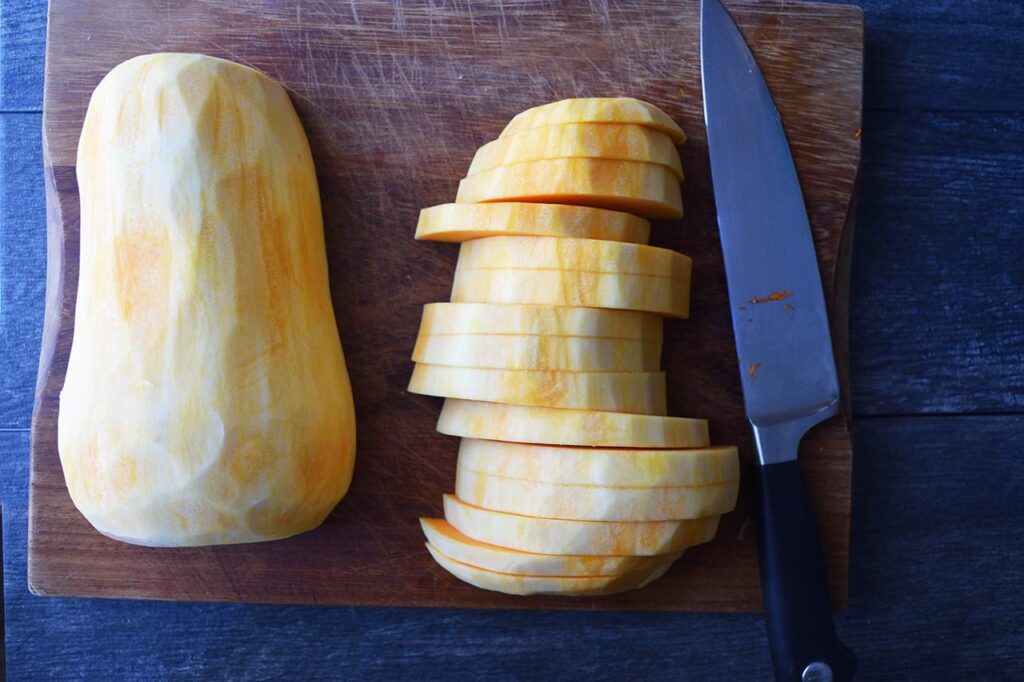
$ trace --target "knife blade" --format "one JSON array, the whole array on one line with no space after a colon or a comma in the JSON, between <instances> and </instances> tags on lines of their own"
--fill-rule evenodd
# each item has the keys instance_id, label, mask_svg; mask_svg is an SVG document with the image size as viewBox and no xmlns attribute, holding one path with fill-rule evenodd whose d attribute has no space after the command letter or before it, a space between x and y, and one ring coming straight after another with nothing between
<instances>
[{"instance_id":1,"label":"knife blade","mask_svg":"<svg viewBox=\"0 0 1024 682\"><path fill-rule=\"evenodd\" d=\"M777 680L852 680L857 660L835 634L821 544L797 456L798 444L808 429L839 412L839 387L819 269L803 196L781 118L760 69L737 26L719 0L701 0L701 58L705 119L715 200L746 414L752 426L759 459L759 545L763 600L774 673Z\"/></svg>"}]
</instances>

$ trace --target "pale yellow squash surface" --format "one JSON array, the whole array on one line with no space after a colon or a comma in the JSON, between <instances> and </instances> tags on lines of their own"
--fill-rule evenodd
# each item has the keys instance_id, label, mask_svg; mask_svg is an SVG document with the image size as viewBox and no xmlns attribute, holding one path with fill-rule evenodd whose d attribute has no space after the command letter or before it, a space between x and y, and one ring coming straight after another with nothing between
<instances>
[{"instance_id":1,"label":"pale yellow squash surface","mask_svg":"<svg viewBox=\"0 0 1024 682\"><path fill-rule=\"evenodd\" d=\"M421 209L416 230L416 239L452 242L461 242L488 236L503 235L570 237L589 238L646 244L649 239L650 223L642 218L623 212L590 207L559 204L505 202L488 204L444 204Z\"/></svg>"},{"instance_id":2,"label":"pale yellow squash surface","mask_svg":"<svg viewBox=\"0 0 1024 682\"><path fill-rule=\"evenodd\" d=\"M681 180L683 175L680 157L673 140L664 133L641 125L609 123L573 123L528 129L505 136L486 144L476 152L467 175L472 175L495 167L530 161L555 158L596 158L638 161L658 164L667 167Z\"/></svg>"},{"instance_id":3,"label":"pale yellow squash surface","mask_svg":"<svg viewBox=\"0 0 1024 682\"><path fill-rule=\"evenodd\" d=\"M468 270L515 269L577 271L656 277L689 283L693 261L684 254L668 249L644 245L592 239L535 237L497 236L475 240L461 244L458 264L461 269Z\"/></svg>"},{"instance_id":4,"label":"pale yellow squash surface","mask_svg":"<svg viewBox=\"0 0 1024 682\"><path fill-rule=\"evenodd\" d=\"M537 335L634 340L662 344L663 320L657 315L639 312L563 306L472 303L428 303L424 307L419 334L433 336L458 335Z\"/></svg>"},{"instance_id":5,"label":"pale yellow squash surface","mask_svg":"<svg viewBox=\"0 0 1024 682\"><path fill-rule=\"evenodd\" d=\"M737 449L733 446L691 449L607 449L542 445L463 438L459 448L458 468L500 477L560 485L598 486L610 488L707 486L738 480L740 471Z\"/></svg>"},{"instance_id":6,"label":"pale yellow squash surface","mask_svg":"<svg viewBox=\"0 0 1024 682\"><path fill-rule=\"evenodd\" d=\"M419 363L460 367L588 372L629 372L656 371L660 368L661 345L633 340L533 335L504 335L427 336L420 335L417 339L412 359Z\"/></svg>"},{"instance_id":7,"label":"pale yellow squash surface","mask_svg":"<svg viewBox=\"0 0 1024 682\"><path fill-rule=\"evenodd\" d=\"M683 214L679 177L666 167L651 163L602 159L570 158L538 160L497 167L460 180L456 202L469 204L507 201L557 203L596 207L632 213L648 219L679 219Z\"/></svg>"},{"instance_id":8,"label":"pale yellow squash surface","mask_svg":"<svg viewBox=\"0 0 1024 682\"><path fill-rule=\"evenodd\" d=\"M523 111L515 116L501 133L502 138L523 130L552 125L559 125L573 123L625 123L642 125L664 133L679 145L686 140L682 130L664 111L652 104L629 97L609 97L607 98L581 98L567 99L542 105Z\"/></svg>"},{"instance_id":9,"label":"pale yellow squash surface","mask_svg":"<svg viewBox=\"0 0 1024 682\"><path fill-rule=\"evenodd\" d=\"M530 553L611 556L646 556L670 554L710 541L714 537L720 517L707 517L693 520L642 522L583 521L554 519L520 515L484 509L470 504L452 495L444 495L445 519L461 533L477 541Z\"/></svg>"},{"instance_id":10,"label":"pale yellow squash surface","mask_svg":"<svg viewBox=\"0 0 1024 682\"><path fill-rule=\"evenodd\" d=\"M614 576L573 577L517 575L491 571L454 560L441 552L428 542L427 549L438 564L454 576L478 588L519 596L537 595L592 596L608 595L639 588L662 576L671 566L674 559L664 558L650 569Z\"/></svg>"},{"instance_id":11,"label":"pale yellow squash surface","mask_svg":"<svg viewBox=\"0 0 1024 682\"><path fill-rule=\"evenodd\" d=\"M734 509L738 490L738 481L695 487L604 487L588 485L562 485L501 477L458 468L454 493L467 503L490 510L550 518L589 521L665 521L698 518L722 514Z\"/></svg>"},{"instance_id":12,"label":"pale yellow squash surface","mask_svg":"<svg viewBox=\"0 0 1024 682\"><path fill-rule=\"evenodd\" d=\"M200 55L156 54L134 58L111 70L92 94L79 146L77 168L81 207L81 263L73 345L60 401L59 450L71 499L100 532L135 544L180 546L262 541L289 536L318 526L348 489L354 464L355 426L352 398L329 293L320 203L312 156L303 129L282 86L248 67Z\"/></svg>"},{"instance_id":13,"label":"pale yellow squash surface","mask_svg":"<svg viewBox=\"0 0 1024 682\"><path fill-rule=\"evenodd\" d=\"M460 260L456 268L451 297L452 302L531 304L559 306L578 306L649 312L671 317L686 318L689 314L689 296L690 288L688 279L673 279L643 275L587 272L575 270L533 269L495 269L475 270L466 268Z\"/></svg>"},{"instance_id":14,"label":"pale yellow squash surface","mask_svg":"<svg viewBox=\"0 0 1024 682\"><path fill-rule=\"evenodd\" d=\"M409 392L426 395L522 405L617 411L630 413L664 415L666 410L665 376L663 372L573 372L538 370L511 370L453 367L416 364L408 388Z\"/></svg>"},{"instance_id":15,"label":"pale yellow squash surface","mask_svg":"<svg viewBox=\"0 0 1024 682\"><path fill-rule=\"evenodd\" d=\"M616 576L637 571L649 571L666 561L675 561L683 552L652 557L628 556L606 556L560 555L529 553L476 541L461 533L443 519L432 519L420 518L421 526L429 543L446 556L456 561L490 571L521 575L548 576Z\"/></svg>"},{"instance_id":16,"label":"pale yellow squash surface","mask_svg":"<svg viewBox=\"0 0 1024 682\"><path fill-rule=\"evenodd\" d=\"M706 448L709 444L708 424L704 419L628 414L607 411L560 409L514 405L448 398L444 403L436 430L447 435L522 443L629 448Z\"/></svg>"}]
</instances>

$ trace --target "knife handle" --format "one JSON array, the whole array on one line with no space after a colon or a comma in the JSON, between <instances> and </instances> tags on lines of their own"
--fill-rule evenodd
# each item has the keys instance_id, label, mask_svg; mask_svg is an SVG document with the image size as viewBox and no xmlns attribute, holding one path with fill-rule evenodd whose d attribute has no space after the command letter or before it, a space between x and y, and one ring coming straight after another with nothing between
<instances>
[{"instance_id":1,"label":"knife handle","mask_svg":"<svg viewBox=\"0 0 1024 682\"><path fill-rule=\"evenodd\" d=\"M839 639L835 631L822 548L799 461L795 460L759 465L760 534L759 539L760 567L766 623L775 677L778 682L845 682L852 680L856 667L856 657Z\"/></svg>"}]
</instances>

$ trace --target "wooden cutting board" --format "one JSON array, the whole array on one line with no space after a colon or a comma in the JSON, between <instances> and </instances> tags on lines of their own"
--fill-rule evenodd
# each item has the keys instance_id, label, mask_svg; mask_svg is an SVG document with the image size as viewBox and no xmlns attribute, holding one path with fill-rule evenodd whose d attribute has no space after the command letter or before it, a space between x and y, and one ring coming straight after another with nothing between
<instances>
[{"instance_id":1,"label":"wooden cutting board","mask_svg":"<svg viewBox=\"0 0 1024 682\"><path fill-rule=\"evenodd\" d=\"M753 452L744 420L709 175L701 104L697 0L671 0L631 4L599 2L443 3L186 0L179 3L51 0L43 119L49 228L46 321L32 434L29 584L36 594L250 602L473 607L682 610L754 610L760 607L755 534L750 525L749 485L745 484L737 510L723 519L716 541L691 551L662 579L642 590L602 599L515 598L475 589L452 578L427 556L417 517L441 515L441 494L453 490L457 441L434 432L441 400L405 393L422 304L448 299L458 247L412 240L418 209L452 200L476 147L495 137L516 112L541 103L572 96L629 95L651 101L670 113L690 135L683 149L685 220L656 226L651 243L684 251L695 259L692 318L666 322L664 366L668 373L670 414L710 418L714 442L741 444L749 484ZM77 141L90 92L109 69L131 56L154 51L202 52L251 65L285 84L307 129L319 173L334 303L351 375L358 417L358 459L352 490L320 529L289 540L263 544L185 549L150 549L118 543L97 534L73 506L66 489L55 443L58 400L72 338L78 267L79 207L74 165ZM772 1L728 3L759 59L785 122L805 192L827 296L831 297L840 357L845 357L847 217L859 160L863 37L862 13L853 7ZM846 597L852 445L844 423L837 418L804 440L802 455L826 548L835 600L842 605Z\"/></svg>"}]
</instances>

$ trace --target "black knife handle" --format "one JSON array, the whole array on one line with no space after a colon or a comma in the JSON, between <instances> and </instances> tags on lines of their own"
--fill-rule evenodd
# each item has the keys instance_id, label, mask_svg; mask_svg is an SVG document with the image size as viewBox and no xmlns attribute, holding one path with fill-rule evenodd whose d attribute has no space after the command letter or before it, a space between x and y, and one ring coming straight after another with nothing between
<instances>
[{"instance_id":1,"label":"black knife handle","mask_svg":"<svg viewBox=\"0 0 1024 682\"><path fill-rule=\"evenodd\" d=\"M799 461L794 460L759 466L760 516L760 566L767 631L776 681L782 682L845 682L852 680L856 667L856 656L836 637L822 548ZM829 678L824 667L815 663L825 664L832 671Z\"/></svg>"}]
</instances>

